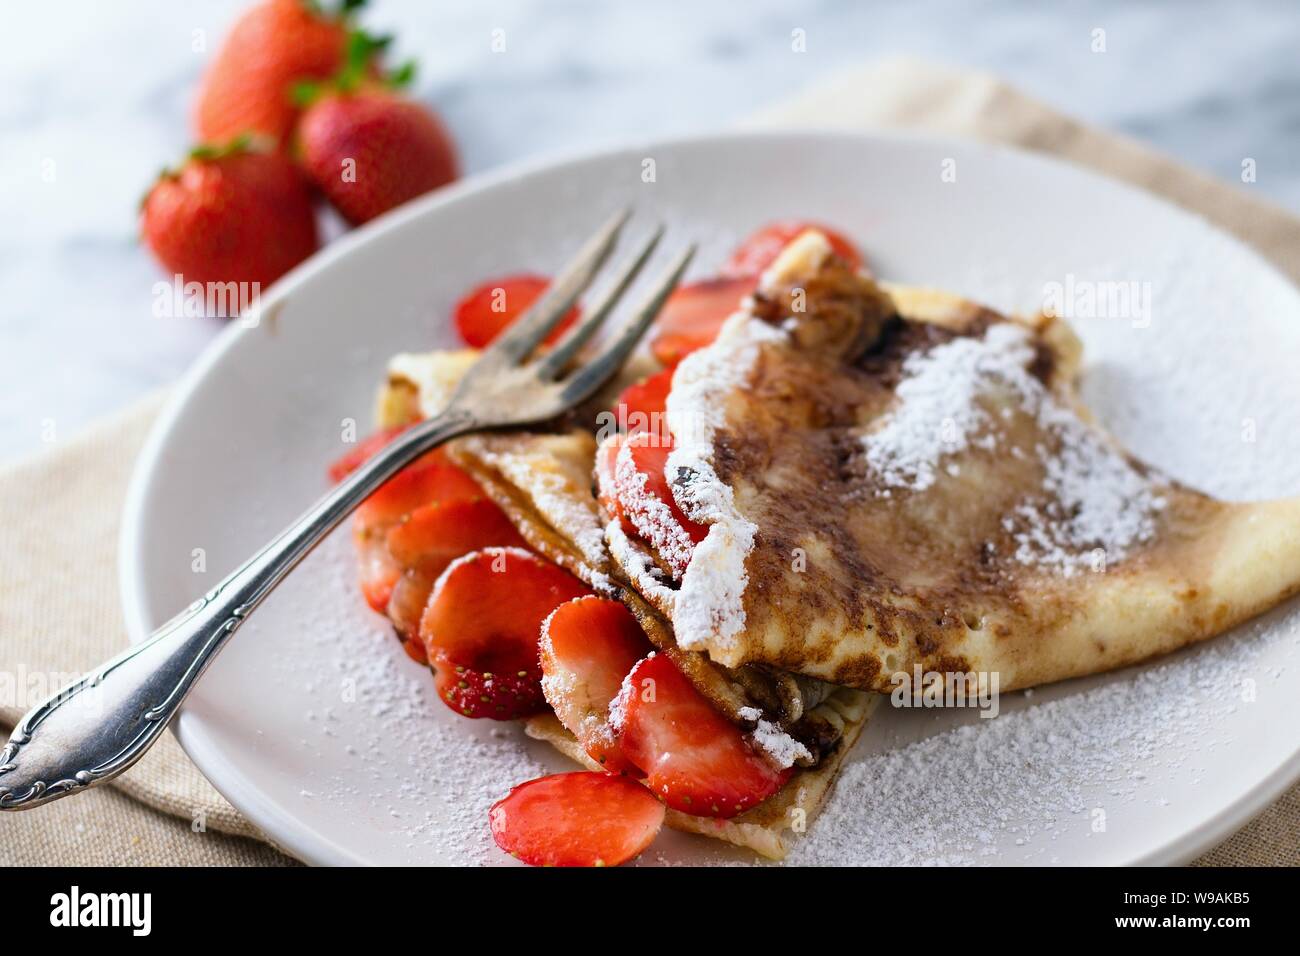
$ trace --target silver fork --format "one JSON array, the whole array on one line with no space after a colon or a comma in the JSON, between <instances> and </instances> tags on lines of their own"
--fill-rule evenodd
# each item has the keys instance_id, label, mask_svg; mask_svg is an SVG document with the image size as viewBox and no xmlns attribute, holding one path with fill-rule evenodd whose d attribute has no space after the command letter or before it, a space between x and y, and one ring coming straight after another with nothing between
<instances>
[{"instance_id":1,"label":"silver fork","mask_svg":"<svg viewBox=\"0 0 1300 956\"><path fill-rule=\"evenodd\" d=\"M582 348L606 320L651 255L662 235L662 226L623 264L584 320L566 334L550 352L528 360L594 279L611 252L629 213L620 212L599 229L529 310L474 363L441 413L409 429L348 477L262 550L195 603L142 642L75 681L23 717L0 756L0 810L29 808L110 780L134 764L160 736L210 662L271 590L333 529L375 489L418 456L455 437L472 432L534 424L551 420L588 398L619 370L683 274L695 249L692 245L676 256L636 310L596 356L572 369Z\"/></svg>"}]
</instances>

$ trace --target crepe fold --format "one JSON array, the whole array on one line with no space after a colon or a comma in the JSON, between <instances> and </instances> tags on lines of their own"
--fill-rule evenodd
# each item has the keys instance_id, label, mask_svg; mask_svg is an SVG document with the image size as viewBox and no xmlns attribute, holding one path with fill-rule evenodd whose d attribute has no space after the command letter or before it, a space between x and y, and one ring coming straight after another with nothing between
<instances>
[{"instance_id":1,"label":"crepe fold","mask_svg":"<svg viewBox=\"0 0 1300 956\"><path fill-rule=\"evenodd\" d=\"M592 430L575 426L552 432L505 432L468 436L449 443L448 452L500 506L535 551L579 577L601 595L621 600L628 606L657 650L670 658L720 712L742 727L753 729L753 708L804 744L811 755L778 793L743 814L725 820L668 811L667 823L676 829L711 836L778 860L787 853L793 839L810 823L879 698L850 688L839 688L760 665L723 668L701 653L682 651L674 641L670 625L628 582L605 545L604 519L591 486L596 443ZM378 417L381 428L403 424L438 410L474 357L473 351L397 356L378 398ZM600 769L551 713L529 719L524 726L529 735L550 743L567 756L592 769ZM591 408L574 415L574 420L592 420ZM626 371L625 378L640 376L640 368ZM594 408L609 398L601 395Z\"/></svg>"},{"instance_id":2,"label":"crepe fold","mask_svg":"<svg viewBox=\"0 0 1300 956\"><path fill-rule=\"evenodd\" d=\"M1074 390L1082 349L1068 326L1049 316L1017 321L947 293L876 284L835 258L824 238L810 233L790 245L769 271L749 307L728 319L714 344L687 357L676 370L666 416L677 445L666 464L674 497L687 516L710 527L662 609L680 645L730 669L759 663L836 684L887 693L913 674L995 675L1003 691L1119 668L1220 633L1300 591L1300 499L1253 503L1220 502L1163 475L1126 452L1095 423Z\"/></svg>"},{"instance_id":3,"label":"crepe fold","mask_svg":"<svg viewBox=\"0 0 1300 956\"><path fill-rule=\"evenodd\" d=\"M509 516L533 549L588 582L598 592L627 604L656 649L667 656L720 711L741 726L753 729L752 707L803 743L812 755L779 792L747 812L727 820L694 816L670 810L666 820L671 827L717 838L777 859L787 854L791 841L811 821L879 697L804 679L769 668L749 665L733 670L721 667L702 654L680 650L665 619L631 587L604 547L602 517L590 483L596 442L590 433L577 429L563 434L508 434L469 436L450 445L453 458L472 474ZM526 721L528 735L548 742L585 767L600 768L551 713Z\"/></svg>"}]
</instances>

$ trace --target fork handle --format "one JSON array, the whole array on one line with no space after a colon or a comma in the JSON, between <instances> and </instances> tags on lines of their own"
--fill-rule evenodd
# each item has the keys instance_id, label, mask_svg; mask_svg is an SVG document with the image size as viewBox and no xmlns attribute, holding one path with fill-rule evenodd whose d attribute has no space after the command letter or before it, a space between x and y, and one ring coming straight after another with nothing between
<instances>
[{"instance_id":1,"label":"fork handle","mask_svg":"<svg viewBox=\"0 0 1300 956\"><path fill-rule=\"evenodd\" d=\"M456 436L481 428L466 411L449 409L405 432L331 491L274 540L205 595L142 642L87 673L22 717L0 755L0 810L26 809L107 781L131 767L159 737L208 665L267 594L331 531L376 488L419 455Z\"/></svg>"}]
</instances>

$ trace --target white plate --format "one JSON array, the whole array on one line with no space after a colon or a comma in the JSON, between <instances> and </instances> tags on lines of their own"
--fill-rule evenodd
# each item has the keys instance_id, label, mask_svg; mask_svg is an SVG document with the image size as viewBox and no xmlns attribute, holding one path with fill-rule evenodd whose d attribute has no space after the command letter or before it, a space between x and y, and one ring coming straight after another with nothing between
<instances>
[{"instance_id":1,"label":"white plate","mask_svg":"<svg viewBox=\"0 0 1300 956\"><path fill-rule=\"evenodd\" d=\"M710 270L738 236L774 217L806 217L839 226L858 240L884 278L954 289L1006 309L1034 309L1051 281L1135 280L1152 295L1149 317L1077 319L1087 349L1086 394L1104 420L1140 455L1190 483L1227 496L1258 497L1300 492L1300 375L1300 294L1257 256L1201 221L1135 190L1047 158L970 143L866 135L773 133L681 140L504 172L451 188L341 239L278 284L265 305L276 318L255 329L232 328L198 361L153 431L131 486L122 541L122 588L130 629L136 639L209 587L321 494L347 418L369 427L372 397L390 353L451 345L448 307L467 287L489 276L522 270L552 271L608 211L631 202L642 225L660 217L670 225L668 245L702 239L699 272ZM1300 631L1294 603L1233 635L1145 667L1005 698L1000 719L882 707L855 753L827 814L812 826L799 862L1143 863L1184 861L1244 823L1300 773L1300 701L1292 688ZM486 807L515 783L567 762L508 725L458 719L434 700L427 673L409 661L356 593L346 531L333 537L268 600L199 685L175 727L184 747L212 782L280 846L311 863L506 862L487 836ZM710 840L665 833L646 861L753 860Z\"/></svg>"}]
</instances>

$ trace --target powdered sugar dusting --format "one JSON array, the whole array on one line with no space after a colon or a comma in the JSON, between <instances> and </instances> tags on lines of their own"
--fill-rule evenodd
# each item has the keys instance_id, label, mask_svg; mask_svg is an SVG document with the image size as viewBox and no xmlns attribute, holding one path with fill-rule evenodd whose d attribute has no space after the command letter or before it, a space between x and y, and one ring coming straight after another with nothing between
<instances>
[{"instance_id":1,"label":"powdered sugar dusting","mask_svg":"<svg viewBox=\"0 0 1300 956\"><path fill-rule=\"evenodd\" d=\"M999 422L981 400L988 395L1009 398L1051 436L1053 448L1038 445L1033 451L1044 466L1042 494L1030 494L1003 518L1003 525L1016 541L1016 562L1052 568L1067 577L1100 561L1122 561L1132 548L1155 535L1155 516L1167 504L1154 485L1097 431L1084 422L1028 370L1034 356L1029 330L1010 322L993 324L981 337L961 336L905 359L894 408L862 439L866 461L884 486L877 494L888 497L891 488L922 491L934 485L945 458L971 447L1000 450ZM1006 454L1022 454L1019 448L1000 448ZM956 476L960 471L951 463L944 470Z\"/></svg>"},{"instance_id":2,"label":"powdered sugar dusting","mask_svg":"<svg viewBox=\"0 0 1300 956\"><path fill-rule=\"evenodd\" d=\"M611 700L608 709L608 724L617 733L623 733L626 726L628 705L640 690L631 678L636 668L635 666L624 677L620 684L619 690ZM656 657L657 651L650 651L643 660L647 660Z\"/></svg>"},{"instance_id":3,"label":"powdered sugar dusting","mask_svg":"<svg viewBox=\"0 0 1300 956\"><path fill-rule=\"evenodd\" d=\"M1151 540L1155 534L1155 516L1167 503L1141 474L1077 418L1071 416L1059 426L1067 437L1058 453L1046 459L1045 497L1036 502L1021 503L1008 521L1017 542L1016 560L1023 564L1052 566L1068 577L1091 566L1095 571L1100 563L1123 561L1133 546Z\"/></svg>"},{"instance_id":4,"label":"powdered sugar dusting","mask_svg":"<svg viewBox=\"0 0 1300 956\"><path fill-rule=\"evenodd\" d=\"M487 810L513 786L551 771L530 755L530 746L517 725L457 718L436 699L430 672L408 660L386 624L363 608L356 596L355 561L346 527L326 541L309 559L312 600L298 599L300 628L310 637L311 659L305 663L300 652L277 651L276 671L295 683L294 697L308 697L313 703L303 720L311 730L295 744L306 763L300 798L307 801L367 807L356 825L398 834L413 862L435 858L469 865L505 859L490 836ZM321 592L340 596L338 601L319 602ZM296 574L285 587L303 580Z\"/></svg>"},{"instance_id":5,"label":"powdered sugar dusting","mask_svg":"<svg viewBox=\"0 0 1300 956\"><path fill-rule=\"evenodd\" d=\"M928 351L909 355L902 364L903 377L896 389L896 406L877 428L863 438L867 462L887 486L921 491L933 486L941 460L974 444L991 449L996 441L986 430L992 423L990 415L976 400L998 384L1014 388L1022 386L1026 367L1034 358L1026 331L1009 323L993 325L983 337L958 337Z\"/></svg>"},{"instance_id":6,"label":"powdered sugar dusting","mask_svg":"<svg viewBox=\"0 0 1300 956\"><path fill-rule=\"evenodd\" d=\"M685 570L691 558L695 543L673 514L669 506L649 489L649 476L637 467L630 444L625 442L619 447L614 470L614 483L615 495L627 516L643 539L649 543L678 578Z\"/></svg>"},{"instance_id":7,"label":"powdered sugar dusting","mask_svg":"<svg viewBox=\"0 0 1300 956\"><path fill-rule=\"evenodd\" d=\"M593 568L603 566L608 558L600 525L596 516L586 505L586 498L582 491L575 488L563 473L545 471L537 467L536 453L514 453L480 445L475 446L475 453L513 485L527 492L538 513L551 525L577 546L587 565ZM592 585L608 587L608 582L597 579Z\"/></svg>"},{"instance_id":8,"label":"powdered sugar dusting","mask_svg":"<svg viewBox=\"0 0 1300 956\"><path fill-rule=\"evenodd\" d=\"M789 735L776 724L764 718L760 709L752 707L742 707L738 713L742 720L752 722L756 725L749 738L770 757L781 768L791 767L799 760L812 761L812 755L805 745Z\"/></svg>"},{"instance_id":9,"label":"powdered sugar dusting","mask_svg":"<svg viewBox=\"0 0 1300 956\"><path fill-rule=\"evenodd\" d=\"M1279 667L1276 641L1284 641L1288 659L1294 663L1300 651L1300 608L1293 604L1250 626L1165 662L1128 673L1091 690L1009 711L990 721L973 717L958 728L884 753L856 756L846 766L822 812L786 862L796 865L972 865L1017 862L1059 863L1057 844L1075 845L1079 840L1120 841L1150 820L1158 827L1169 803L1162 781L1198 778L1214 753L1243 745L1222 729L1230 722L1242 727L1241 710L1252 706L1246 687L1260 695L1285 693L1294 668Z\"/></svg>"},{"instance_id":10,"label":"powdered sugar dusting","mask_svg":"<svg viewBox=\"0 0 1300 956\"><path fill-rule=\"evenodd\" d=\"M627 536L618 519L612 519L605 531L607 543L615 561L627 576L637 591L653 603L663 612L670 614L676 599L676 593L664 582L662 573L646 550Z\"/></svg>"},{"instance_id":11,"label":"powdered sugar dusting","mask_svg":"<svg viewBox=\"0 0 1300 956\"><path fill-rule=\"evenodd\" d=\"M687 517L709 528L704 540L695 545L677 595L672 621L678 644L687 649L707 648L714 659L726 665L746 622L742 598L749 579L744 565L758 528L735 510L732 490L719 479L712 465L715 432L723 425L723 409L727 395L744 382L763 344L787 342L789 334L741 312L732 315L724 324L715 343L686 357L677 368L666 404L668 425L676 443L668 458L666 474L682 477L669 483L675 500Z\"/></svg>"}]
</instances>

